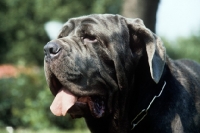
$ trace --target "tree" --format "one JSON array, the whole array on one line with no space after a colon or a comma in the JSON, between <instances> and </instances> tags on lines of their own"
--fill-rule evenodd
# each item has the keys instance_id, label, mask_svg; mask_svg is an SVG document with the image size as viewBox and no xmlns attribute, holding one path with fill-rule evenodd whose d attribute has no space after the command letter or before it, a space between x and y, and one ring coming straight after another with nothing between
<instances>
[{"instance_id":1,"label":"tree","mask_svg":"<svg viewBox=\"0 0 200 133\"><path fill-rule=\"evenodd\" d=\"M126 17L135 18L141 18L144 22L145 26L149 28L149 29L155 33L156 17L156 15L159 3L159 0L124 0L122 10L122 15Z\"/></svg>"}]
</instances>

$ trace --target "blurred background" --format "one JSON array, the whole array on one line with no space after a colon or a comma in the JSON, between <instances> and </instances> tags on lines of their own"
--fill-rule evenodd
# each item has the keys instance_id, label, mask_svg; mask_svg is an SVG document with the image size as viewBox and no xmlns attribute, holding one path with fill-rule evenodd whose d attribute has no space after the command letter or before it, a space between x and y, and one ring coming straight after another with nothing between
<instances>
[{"instance_id":1,"label":"blurred background","mask_svg":"<svg viewBox=\"0 0 200 133\"><path fill-rule=\"evenodd\" d=\"M47 86L44 75L43 64L43 60L44 56L43 52L43 48L46 43L52 39L55 38L63 23L72 17L96 13L106 13L119 14L133 18L138 17L144 20L145 25L162 38L168 53L170 57L174 59L183 58L188 58L200 62L200 0L124 0L50 0L1 0L0 3L0 133L13 133L19 133L65 133L63 132L85 133L89 132L83 119L72 120L69 116L63 117L56 117L50 112L49 107L53 99L53 96Z\"/></svg>"}]
</instances>

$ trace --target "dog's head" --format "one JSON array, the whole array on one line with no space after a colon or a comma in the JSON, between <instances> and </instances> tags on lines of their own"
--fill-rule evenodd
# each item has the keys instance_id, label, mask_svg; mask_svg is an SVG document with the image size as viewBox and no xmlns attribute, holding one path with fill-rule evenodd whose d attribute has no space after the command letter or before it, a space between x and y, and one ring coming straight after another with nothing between
<instances>
[{"instance_id":1,"label":"dog's head","mask_svg":"<svg viewBox=\"0 0 200 133\"><path fill-rule=\"evenodd\" d=\"M65 23L57 39L51 41L45 45L44 49L45 53L44 66L46 79L52 93L56 96L51 108L52 112L56 115L64 115L68 113L75 117L79 117L89 115L91 115L97 118L103 117L104 115L112 110L113 105L114 92L123 90L129 87L134 77L134 71L140 58L146 53L148 58L149 70L152 78L157 84L160 80L165 62L165 50L159 38L144 26L143 22L139 19L135 19L125 18L119 15L103 14L105 15L92 15L75 18L70 19L67 23Z\"/></svg>"}]
</instances>

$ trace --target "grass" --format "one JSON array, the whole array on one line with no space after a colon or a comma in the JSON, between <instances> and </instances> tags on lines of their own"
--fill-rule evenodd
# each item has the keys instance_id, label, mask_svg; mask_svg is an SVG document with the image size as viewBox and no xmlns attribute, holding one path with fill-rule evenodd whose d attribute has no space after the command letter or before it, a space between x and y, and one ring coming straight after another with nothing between
<instances>
[{"instance_id":1,"label":"grass","mask_svg":"<svg viewBox=\"0 0 200 133\"><path fill-rule=\"evenodd\" d=\"M17 129L16 131L15 129L13 133L90 133L89 130L85 129L71 130L65 130L51 129L38 130L26 129ZM0 131L0 133L8 133L10 132L6 131L6 127L5 129L1 128Z\"/></svg>"}]
</instances>

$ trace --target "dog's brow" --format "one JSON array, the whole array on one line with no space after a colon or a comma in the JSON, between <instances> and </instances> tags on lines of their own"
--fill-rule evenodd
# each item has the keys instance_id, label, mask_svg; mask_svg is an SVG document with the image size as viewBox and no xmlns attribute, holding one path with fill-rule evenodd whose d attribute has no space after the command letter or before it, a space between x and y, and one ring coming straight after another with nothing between
<instances>
[{"instance_id":1,"label":"dog's brow","mask_svg":"<svg viewBox=\"0 0 200 133\"><path fill-rule=\"evenodd\" d=\"M87 23L93 24L97 24L97 22L92 18L87 18L83 20L82 19L81 24L89 24Z\"/></svg>"}]
</instances>

